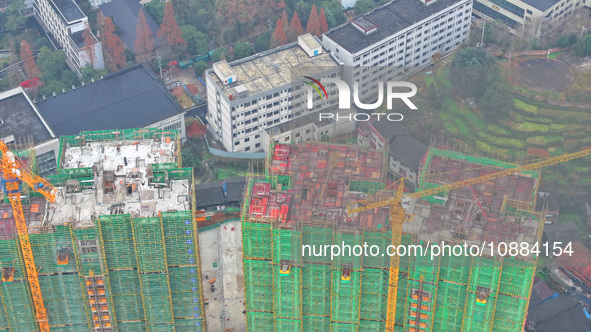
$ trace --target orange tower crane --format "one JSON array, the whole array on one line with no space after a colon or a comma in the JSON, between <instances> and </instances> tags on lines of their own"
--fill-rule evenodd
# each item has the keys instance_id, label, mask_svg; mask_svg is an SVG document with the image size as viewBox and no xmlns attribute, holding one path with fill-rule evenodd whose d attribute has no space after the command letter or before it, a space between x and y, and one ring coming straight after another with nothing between
<instances>
[{"instance_id":1,"label":"orange tower crane","mask_svg":"<svg viewBox=\"0 0 591 332\"><path fill-rule=\"evenodd\" d=\"M516 174L522 172L536 170L548 166L591 155L591 149L586 149L578 152L550 158L529 164L507 169L493 173L436 187L410 194L404 196L404 183L403 179L399 180L399 184L394 196L388 199L373 202L371 198L350 203L347 207L347 211L350 216L354 216L360 212L386 206L390 206L390 215L389 219L392 230L392 235L391 244L397 247L401 244L402 227L406 215L404 210L409 207L412 200L427 196L444 192L459 188L489 181ZM397 255L392 255L390 263L390 271L388 287L388 296L386 322L386 332L394 332L395 326L396 302L398 288L399 258ZM372 197L379 197L376 194Z\"/></svg>"},{"instance_id":2,"label":"orange tower crane","mask_svg":"<svg viewBox=\"0 0 591 332\"><path fill-rule=\"evenodd\" d=\"M18 158L10 151L4 142L0 141L0 151L1 155L0 168L6 183L6 193L11 203L13 211L21 249L26 269L26 275L29 284L36 315L36 319L39 326L39 330L43 332L50 331L47 314L39 284L37 269L35 265L26 223L22 207L21 200L20 183L23 182L36 191L44 196L50 202L55 202L55 187L42 178L36 175Z\"/></svg>"}]
</instances>

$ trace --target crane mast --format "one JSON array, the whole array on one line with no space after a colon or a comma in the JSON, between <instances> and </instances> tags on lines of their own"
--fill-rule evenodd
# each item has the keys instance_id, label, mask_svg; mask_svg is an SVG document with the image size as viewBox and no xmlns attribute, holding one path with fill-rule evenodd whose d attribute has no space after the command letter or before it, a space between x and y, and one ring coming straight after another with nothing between
<instances>
[{"instance_id":1,"label":"crane mast","mask_svg":"<svg viewBox=\"0 0 591 332\"><path fill-rule=\"evenodd\" d=\"M0 169L6 182L6 194L11 203L23 258L26 270L26 276L28 281L35 310L36 319L39 326L39 330L43 332L50 331L46 308L44 304L39 282L37 269L35 264L30 242L28 231L21 201L20 183L23 182L44 196L52 203L55 201L55 188L48 182L31 172L25 164L10 151L4 142L0 141L0 151L2 155L0 162Z\"/></svg>"}]
</instances>

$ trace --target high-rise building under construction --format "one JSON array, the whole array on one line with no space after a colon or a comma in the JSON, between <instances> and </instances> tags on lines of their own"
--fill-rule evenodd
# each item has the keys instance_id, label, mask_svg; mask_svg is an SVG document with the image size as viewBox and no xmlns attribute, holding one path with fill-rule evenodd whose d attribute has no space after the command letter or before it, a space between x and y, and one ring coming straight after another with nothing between
<instances>
[{"instance_id":1,"label":"high-rise building under construction","mask_svg":"<svg viewBox=\"0 0 591 332\"><path fill-rule=\"evenodd\" d=\"M194 217L193 173L191 168L182 168L178 132L152 129L131 129L131 130L88 132L61 138L57 175L47 177L58 188L55 204L49 204L33 192L23 192L24 209L34 261L38 271L39 284L51 331L204 331L203 303L200 282L197 227ZM25 264L14 225L14 218L10 203L0 206L0 264L3 281L0 286L0 331L37 331L37 326L33 303L26 277ZM31 156L29 165L33 170L35 158Z\"/></svg>"},{"instance_id":2,"label":"high-rise building under construction","mask_svg":"<svg viewBox=\"0 0 591 332\"><path fill-rule=\"evenodd\" d=\"M347 214L347 205L388 200L393 191L383 190L386 179L385 154L361 147L320 143L303 143L298 145L272 145L267 161L265 177L252 179L248 187L242 214L242 225L247 321L248 331L386 331L389 311L394 309L394 331L522 331L536 265L536 255L528 252L523 255L503 255L483 249L479 255L432 255L431 244L466 244L484 246L488 243L525 243L532 246L540 240L544 222L542 214L533 211L540 172L526 171L425 197L410 203L400 240L401 246L417 245L426 250L423 255L399 257L397 283L391 284L391 259L386 253L387 246L393 243L390 207L384 206L357 213ZM516 165L490 158L473 156L433 145L423 159L419 191L439 185L481 177ZM324 246L364 246L379 246L379 255L339 255L332 257L330 251L317 255ZM387 298L393 294L396 300L395 310ZM307 245L317 248L307 252Z\"/></svg>"}]
</instances>

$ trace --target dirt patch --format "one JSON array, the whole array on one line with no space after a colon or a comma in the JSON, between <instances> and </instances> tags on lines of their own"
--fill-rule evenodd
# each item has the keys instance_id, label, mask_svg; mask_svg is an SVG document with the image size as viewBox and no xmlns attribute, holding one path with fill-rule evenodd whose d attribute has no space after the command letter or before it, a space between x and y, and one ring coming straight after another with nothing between
<instances>
[{"instance_id":1,"label":"dirt patch","mask_svg":"<svg viewBox=\"0 0 591 332\"><path fill-rule=\"evenodd\" d=\"M562 62L550 59L538 58L523 61L519 63L517 78L520 84L528 88L540 91L563 91L571 85L573 80L573 75L568 67Z\"/></svg>"}]
</instances>

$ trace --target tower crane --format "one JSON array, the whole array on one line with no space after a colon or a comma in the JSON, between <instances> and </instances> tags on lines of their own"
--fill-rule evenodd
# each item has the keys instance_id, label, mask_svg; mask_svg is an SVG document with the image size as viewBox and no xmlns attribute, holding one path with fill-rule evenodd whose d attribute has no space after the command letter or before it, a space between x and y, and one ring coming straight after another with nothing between
<instances>
[{"instance_id":1,"label":"tower crane","mask_svg":"<svg viewBox=\"0 0 591 332\"><path fill-rule=\"evenodd\" d=\"M405 210L409 207L412 200L431 195L453 190L459 188L489 181L516 174L521 172L534 170L568 161L574 159L591 155L591 149L586 149L578 152L550 158L529 164L507 169L477 177L456 182L405 195L404 192L404 180L400 179L395 195L389 199L373 202L371 198L349 203L347 207L347 212L349 216L354 216L358 213L380 207L390 206L390 214L389 218L392 231L391 245L397 247L401 244L402 226L405 220ZM386 327L386 332L394 332L395 325L396 303L398 287L399 263L399 257L393 254L390 258L390 270L388 286L388 299L387 304Z\"/></svg>"},{"instance_id":2,"label":"tower crane","mask_svg":"<svg viewBox=\"0 0 591 332\"><path fill-rule=\"evenodd\" d=\"M1 155L0 164L0 171L5 180L5 192L11 203L23 258L26 270L26 276L29 284L35 311L37 323L41 332L50 331L49 326L46 309L44 304L32 251L26 223L22 207L21 200L20 183L23 182L36 191L44 196L50 203L55 203L55 187L42 178L36 175L17 157L8 148L4 142L0 141L0 151Z\"/></svg>"}]
</instances>

